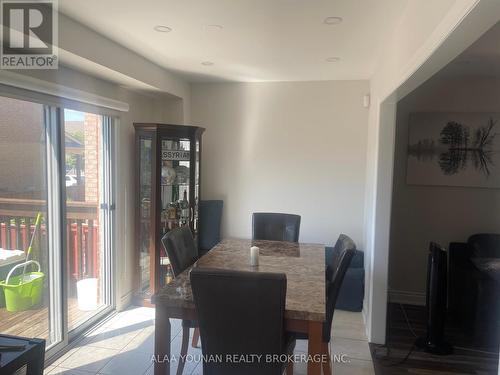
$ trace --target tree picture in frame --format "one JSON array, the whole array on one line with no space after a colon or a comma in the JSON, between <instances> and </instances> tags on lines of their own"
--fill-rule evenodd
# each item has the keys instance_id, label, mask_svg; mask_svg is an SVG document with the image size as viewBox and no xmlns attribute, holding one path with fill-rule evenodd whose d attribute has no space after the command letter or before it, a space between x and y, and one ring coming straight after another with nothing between
<instances>
[{"instance_id":1,"label":"tree picture in frame","mask_svg":"<svg viewBox=\"0 0 500 375\"><path fill-rule=\"evenodd\" d=\"M500 188L500 113L471 113L422 112L409 114L409 137L407 163L407 184L414 185L427 185L496 188Z\"/></svg>"}]
</instances>

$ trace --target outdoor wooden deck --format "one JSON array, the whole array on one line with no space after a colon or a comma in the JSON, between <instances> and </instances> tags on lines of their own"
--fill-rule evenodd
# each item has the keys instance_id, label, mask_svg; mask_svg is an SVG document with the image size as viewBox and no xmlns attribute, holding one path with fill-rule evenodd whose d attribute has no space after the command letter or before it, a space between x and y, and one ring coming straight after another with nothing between
<instances>
[{"instance_id":1,"label":"outdoor wooden deck","mask_svg":"<svg viewBox=\"0 0 500 375\"><path fill-rule=\"evenodd\" d=\"M68 314L69 330L91 317L95 313L91 311L82 311L77 308L76 293L76 280L91 277L100 278L100 270L98 205L94 202L88 202L68 201L66 205L66 223L65 227L67 264L67 269L71 290L69 290ZM0 197L0 248L11 250L17 249L26 250L35 227L35 219L38 213L46 211L46 201L34 199L23 199ZM44 306L37 309L13 313L8 311L4 308L0 308L0 333L13 335L48 339L49 333L49 320L48 307ZM48 261L49 254L46 225L42 222L39 229L36 233L31 259L37 260L41 265L42 272L50 273ZM1 279L5 277L10 268L1 270L3 275ZM47 290L44 291L43 301L48 301Z\"/></svg>"},{"instance_id":2,"label":"outdoor wooden deck","mask_svg":"<svg viewBox=\"0 0 500 375\"><path fill-rule=\"evenodd\" d=\"M0 333L18 336L43 338L48 340L49 328L48 307L42 307L38 309L29 310L18 312L9 312L4 308L0 308ZM69 329L71 330L76 324L89 318L93 315L93 311L82 311L78 309L76 299L70 297L68 304Z\"/></svg>"}]
</instances>

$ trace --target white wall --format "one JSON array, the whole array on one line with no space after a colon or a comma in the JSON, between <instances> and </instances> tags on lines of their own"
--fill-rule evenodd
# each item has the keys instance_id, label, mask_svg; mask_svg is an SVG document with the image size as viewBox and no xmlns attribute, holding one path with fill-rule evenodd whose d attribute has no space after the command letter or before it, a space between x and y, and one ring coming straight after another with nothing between
<instances>
[{"instance_id":1,"label":"white wall","mask_svg":"<svg viewBox=\"0 0 500 375\"><path fill-rule=\"evenodd\" d=\"M223 226L223 236L251 238L251 213L257 211L286 212L302 215L300 241L333 244L340 232L349 233L362 249L366 152L368 110L362 107L362 97L369 91L368 81L336 81L334 82L194 84L191 93L192 109L191 116L193 123L208 128L204 134L202 166L202 199L224 199Z\"/></svg>"},{"instance_id":2,"label":"white wall","mask_svg":"<svg viewBox=\"0 0 500 375\"><path fill-rule=\"evenodd\" d=\"M367 181L365 214L366 272L366 287L364 313L369 342L385 344L387 296L390 214L391 206L395 111L398 95L404 95L418 86L462 51L497 21L499 17L499 2L484 0L454 0L432 1L408 0L406 10L393 34L393 38L387 41L385 50L381 53L376 72L370 82L371 86L372 104L370 109L367 156Z\"/></svg>"},{"instance_id":3,"label":"white wall","mask_svg":"<svg viewBox=\"0 0 500 375\"><path fill-rule=\"evenodd\" d=\"M435 78L433 77L398 103L397 110L395 159L389 273L389 285L391 298L406 298L408 302L425 303L427 259L429 241L435 241L446 247L452 241L466 241L469 235L481 232L498 232L500 227L500 190L496 189L432 186L414 186L406 184L406 174L408 135L408 120L410 112L500 112L500 80L488 77Z\"/></svg>"}]
</instances>

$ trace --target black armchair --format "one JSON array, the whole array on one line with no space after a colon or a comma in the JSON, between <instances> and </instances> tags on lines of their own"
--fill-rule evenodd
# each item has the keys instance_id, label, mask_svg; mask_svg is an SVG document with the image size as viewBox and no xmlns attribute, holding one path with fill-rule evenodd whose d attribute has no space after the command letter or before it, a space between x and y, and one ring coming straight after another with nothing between
<instances>
[{"instance_id":1,"label":"black armchair","mask_svg":"<svg viewBox=\"0 0 500 375\"><path fill-rule=\"evenodd\" d=\"M450 243L449 250L449 289L448 308L451 319L461 327L466 334L472 337L476 345L491 347L498 347L500 332L500 234L476 234L468 238L467 243Z\"/></svg>"}]
</instances>

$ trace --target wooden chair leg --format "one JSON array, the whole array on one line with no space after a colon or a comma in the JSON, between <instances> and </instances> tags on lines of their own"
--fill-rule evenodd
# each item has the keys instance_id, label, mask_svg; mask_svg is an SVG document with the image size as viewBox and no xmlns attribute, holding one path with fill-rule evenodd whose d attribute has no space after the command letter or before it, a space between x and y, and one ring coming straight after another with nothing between
<instances>
[{"instance_id":1,"label":"wooden chair leg","mask_svg":"<svg viewBox=\"0 0 500 375\"><path fill-rule=\"evenodd\" d=\"M182 339L180 357L176 375L182 375L185 364L185 361L188 349L189 339L190 329L187 327L183 327Z\"/></svg>"},{"instance_id":2,"label":"wooden chair leg","mask_svg":"<svg viewBox=\"0 0 500 375\"><path fill-rule=\"evenodd\" d=\"M194 348L198 348L200 333L199 328L195 328L192 340L192 347Z\"/></svg>"},{"instance_id":3,"label":"wooden chair leg","mask_svg":"<svg viewBox=\"0 0 500 375\"><path fill-rule=\"evenodd\" d=\"M322 343L322 348L323 356L324 354L327 358L327 361L322 363L323 370L323 374L326 375L331 375L332 373L331 364L331 360L330 356L328 343Z\"/></svg>"},{"instance_id":4,"label":"wooden chair leg","mask_svg":"<svg viewBox=\"0 0 500 375\"><path fill-rule=\"evenodd\" d=\"M288 362L286 369L286 375L293 375L293 371L294 365L293 361L289 361L291 362Z\"/></svg>"}]
</instances>

